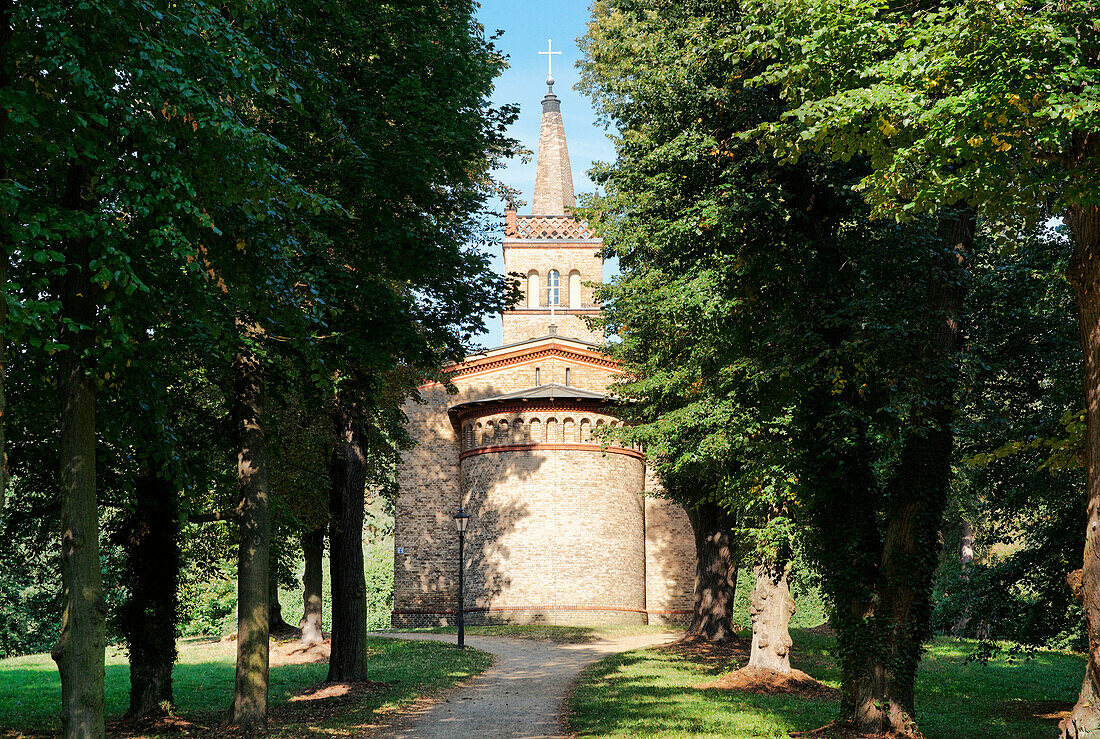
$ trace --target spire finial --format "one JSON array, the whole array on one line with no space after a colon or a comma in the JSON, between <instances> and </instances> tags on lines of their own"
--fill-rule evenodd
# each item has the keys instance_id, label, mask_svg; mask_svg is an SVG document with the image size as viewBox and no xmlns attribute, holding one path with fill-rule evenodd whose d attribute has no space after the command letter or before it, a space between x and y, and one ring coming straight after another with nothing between
<instances>
[{"instance_id":1,"label":"spire finial","mask_svg":"<svg viewBox=\"0 0 1100 739\"><path fill-rule=\"evenodd\" d=\"M549 89L549 93L552 93L552 87L555 81L552 75L552 55L561 55L562 52L552 50L552 40L548 38L548 47L547 51L540 51L539 54L548 56L548 75L546 81Z\"/></svg>"}]
</instances>

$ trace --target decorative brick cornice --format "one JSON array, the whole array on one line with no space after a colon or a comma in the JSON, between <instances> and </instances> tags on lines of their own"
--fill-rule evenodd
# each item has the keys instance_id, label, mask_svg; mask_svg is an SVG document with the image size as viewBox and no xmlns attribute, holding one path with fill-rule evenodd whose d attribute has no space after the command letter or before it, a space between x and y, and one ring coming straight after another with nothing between
<instances>
[{"instance_id":1,"label":"decorative brick cornice","mask_svg":"<svg viewBox=\"0 0 1100 739\"><path fill-rule=\"evenodd\" d=\"M594 247L602 246L602 239L570 239L566 240L554 239L528 239L506 238L501 242L504 249L544 249L550 246L560 249L585 249L588 253L592 253Z\"/></svg>"},{"instance_id":2,"label":"decorative brick cornice","mask_svg":"<svg viewBox=\"0 0 1100 739\"><path fill-rule=\"evenodd\" d=\"M609 406L615 399L591 399L561 398L559 399L543 399L494 405L482 405L449 411L457 428L465 420L503 414L519 414L533 412L579 412L584 411L619 418Z\"/></svg>"},{"instance_id":3,"label":"decorative brick cornice","mask_svg":"<svg viewBox=\"0 0 1100 739\"><path fill-rule=\"evenodd\" d=\"M519 349L514 352L494 357L489 356L453 365L445 370L454 378L462 377L498 369L507 366L556 356L568 361L603 368L618 374L622 372L617 361L593 351L569 349L557 344L533 349Z\"/></svg>"},{"instance_id":4,"label":"decorative brick cornice","mask_svg":"<svg viewBox=\"0 0 1100 739\"><path fill-rule=\"evenodd\" d=\"M511 452L541 450L593 451L604 453L625 455L644 461L644 455L637 450L613 446L603 447L597 444L571 443L529 443L494 445L471 449L461 453L459 457L460 461L472 456L490 453Z\"/></svg>"},{"instance_id":5,"label":"decorative brick cornice","mask_svg":"<svg viewBox=\"0 0 1100 739\"><path fill-rule=\"evenodd\" d=\"M554 313L557 315L600 315L602 311L598 308L555 308ZM503 311L503 315L551 315L550 308L522 308Z\"/></svg>"},{"instance_id":6,"label":"decorative brick cornice","mask_svg":"<svg viewBox=\"0 0 1100 739\"><path fill-rule=\"evenodd\" d=\"M568 215L538 215L518 216L511 218L506 217L505 228L505 237L540 239L594 239L594 234L588 225L587 221L579 220Z\"/></svg>"}]
</instances>

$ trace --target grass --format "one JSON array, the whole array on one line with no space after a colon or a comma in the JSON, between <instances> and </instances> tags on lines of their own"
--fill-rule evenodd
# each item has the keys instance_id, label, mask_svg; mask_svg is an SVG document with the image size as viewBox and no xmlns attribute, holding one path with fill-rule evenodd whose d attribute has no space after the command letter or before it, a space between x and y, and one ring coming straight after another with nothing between
<instances>
[{"instance_id":1,"label":"grass","mask_svg":"<svg viewBox=\"0 0 1100 739\"><path fill-rule=\"evenodd\" d=\"M460 650L452 645L435 642L417 642L371 637L368 642L370 678L380 684L365 692L334 701L293 701L289 700L325 680L327 663L274 665L270 671L271 732L273 736L304 737L344 736L383 722L387 714L420 696L446 688L489 667L493 656L473 649ZM56 735L59 730L60 681L54 664L47 653L0 660L0 736ZM235 643L182 644L173 678L178 717L198 725L198 734L206 733L202 728L219 726L230 704L234 682ZM124 653L114 649L108 651L105 696L108 720L120 717L128 706L129 668Z\"/></svg>"},{"instance_id":2,"label":"grass","mask_svg":"<svg viewBox=\"0 0 1100 739\"><path fill-rule=\"evenodd\" d=\"M792 731L807 731L824 725L836 717L837 702L787 696L705 691L692 687L742 666L743 660L731 658L713 660L682 656L671 650L655 648L614 655L588 668L579 681L569 702L571 727L579 736L744 737L788 737ZM1029 660L1000 657L985 665L965 662L974 645L968 640L938 638L931 644L920 669L917 686L918 722L927 739L973 739L977 737L1036 737L1056 735L1057 712L1074 702L1083 672L1083 656L1056 652L1040 652ZM839 687L840 672L828 651L834 640L817 633L799 629L791 631L795 644L791 664L833 687Z\"/></svg>"},{"instance_id":3,"label":"grass","mask_svg":"<svg viewBox=\"0 0 1100 739\"><path fill-rule=\"evenodd\" d=\"M512 624L476 626L465 626L465 634L479 636L503 636L524 638L533 640L565 644L577 644L644 634L667 633L675 629L659 626L629 625L572 626L536 624L524 625ZM457 634L457 626L408 629L404 631L445 634Z\"/></svg>"}]
</instances>

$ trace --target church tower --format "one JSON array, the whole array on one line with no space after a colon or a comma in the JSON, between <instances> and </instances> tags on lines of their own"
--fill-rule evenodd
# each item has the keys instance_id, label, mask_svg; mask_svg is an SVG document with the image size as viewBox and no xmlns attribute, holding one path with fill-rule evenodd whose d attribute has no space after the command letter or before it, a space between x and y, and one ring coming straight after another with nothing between
<instances>
[{"instance_id":1,"label":"church tower","mask_svg":"<svg viewBox=\"0 0 1100 739\"><path fill-rule=\"evenodd\" d=\"M451 383L427 382L403 408L414 447L402 450L397 470L394 535L394 627L452 624L460 607L466 623L678 623L691 616L695 561L694 538L684 509L654 494L661 488L641 449L600 431L622 425L622 402L607 392L623 369L603 351L602 336L584 321L600 312L588 283L602 282L601 242L574 213L574 191L560 104L550 76L542 102L540 139L531 215L518 215L511 205L507 208L503 249L506 272L522 276L525 300L503 315L503 345L487 349L443 368ZM460 510L468 526L460 549L453 521Z\"/></svg>"},{"instance_id":2,"label":"church tower","mask_svg":"<svg viewBox=\"0 0 1100 739\"><path fill-rule=\"evenodd\" d=\"M548 91L542 100L541 126L531 215L518 215L511 203L506 207L503 251L506 273L520 275L524 297L521 304L505 312L503 318L503 340L506 345L554 334L565 336L594 344L601 343L602 337L587 326L584 317L598 315L599 310L588 282L601 283L603 262L599 252L603 242L593 236L586 223L571 216L575 201L572 175L559 98L553 92L554 78L547 76Z\"/></svg>"}]
</instances>

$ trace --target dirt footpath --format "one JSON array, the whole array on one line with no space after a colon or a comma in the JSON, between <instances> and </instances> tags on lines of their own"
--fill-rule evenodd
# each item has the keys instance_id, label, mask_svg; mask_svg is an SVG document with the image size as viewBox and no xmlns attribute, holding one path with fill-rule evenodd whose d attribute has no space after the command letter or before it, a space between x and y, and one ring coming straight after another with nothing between
<instances>
[{"instance_id":1,"label":"dirt footpath","mask_svg":"<svg viewBox=\"0 0 1100 739\"><path fill-rule=\"evenodd\" d=\"M463 687L447 693L436 702L415 708L397 727L381 733L385 737L515 737L536 738L565 736L562 721L565 693L583 668L610 654L674 641L678 633L639 635L580 644L561 644L510 637L466 636L467 646L495 654L495 665L472 679ZM454 634L377 634L395 638L455 641Z\"/></svg>"}]
</instances>

